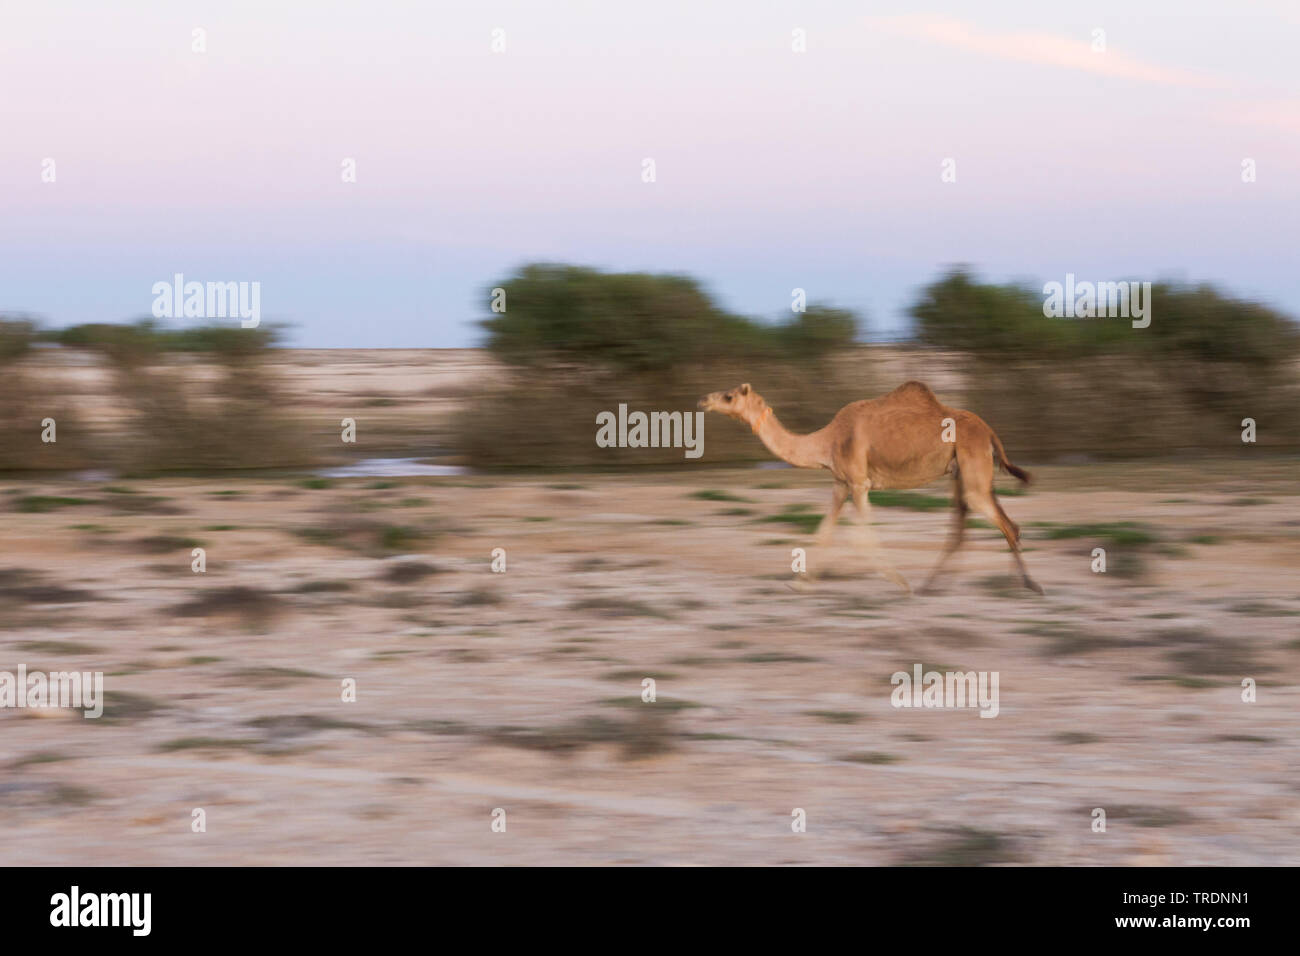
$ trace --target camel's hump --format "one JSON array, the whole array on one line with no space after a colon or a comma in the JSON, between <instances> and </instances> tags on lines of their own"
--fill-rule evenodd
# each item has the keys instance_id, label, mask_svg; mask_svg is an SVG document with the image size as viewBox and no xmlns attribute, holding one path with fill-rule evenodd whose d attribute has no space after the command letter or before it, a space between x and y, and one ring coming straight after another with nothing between
<instances>
[{"instance_id":1,"label":"camel's hump","mask_svg":"<svg viewBox=\"0 0 1300 956\"><path fill-rule=\"evenodd\" d=\"M934 392L925 384L915 380L909 380L896 388L885 397L891 398L908 399L914 400L923 399L938 404L938 399Z\"/></svg>"}]
</instances>

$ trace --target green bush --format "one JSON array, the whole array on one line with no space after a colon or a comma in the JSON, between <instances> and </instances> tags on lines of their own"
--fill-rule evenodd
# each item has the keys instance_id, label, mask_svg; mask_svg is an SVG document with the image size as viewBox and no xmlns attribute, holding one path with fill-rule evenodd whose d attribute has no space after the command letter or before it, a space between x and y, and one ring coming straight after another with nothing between
<instances>
[{"instance_id":1,"label":"green bush","mask_svg":"<svg viewBox=\"0 0 1300 956\"><path fill-rule=\"evenodd\" d=\"M1118 318L1055 318L1044 315L1042 289L979 282L963 269L953 270L924 288L911 308L917 342L982 355L1066 359L1084 356L1125 354L1199 362L1231 362L1274 367L1300 355L1300 339L1296 324L1286 316L1261 304L1230 298L1208 285L1193 287L1164 282L1152 283L1149 306L1152 319L1148 328L1133 328L1129 320Z\"/></svg>"},{"instance_id":2,"label":"green bush","mask_svg":"<svg viewBox=\"0 0 1300 956\"><path fill-rule=\"evenodd\" d=\"M455 419L453 443L474 466L489 468L614 466L636 464L683 464L683 450L600 448L595 445L596 415L626 402L630 409L694 412L700 396L750 380L779 409L784 422L792 428L817 428L845 402L862 396L863 373L855 363L848 382L835 383L830 369L853 345L859 323L851 312L814 305L783 323L767 324L729 313L718 306L696 280L680 275L620 274L567 265L528 265L497 285L505 291L506 310L484 321L488 349L513 369L505 385L476 397ZM744 426L709 415L706 461L770 457Z\"/></svg>"},{"instance_id":3,"label":"green bush","mask_svg":"<svg viewBox=\"0 0 1300 956\"><path fill-rule=\"evenodd\" d=\"M165 329L150 317L128 324L90 323L41 332L40 340L68 347L98 350L124 361L143 361L165 352L189 352L212 353L234 357L256 356L279 341L281 331L273 325L261 325L253 330L231 325L211 325L177 329Z\"/></svg>"},{"instance_id":4,"label":"green bush","mask_svg":"<svg viewBox=\"0 0 1300 956\"><path fill-rule=\"evenodd\" d=\"M854 341L857 325L852 313L815 306L784 324L767 325L723 311L695 280L686 276L604 272L578 266L533 264L496 285L505 291L505 310L482 322L488 333L487 347L506 362L518 366L553 366L566 363L604 367L624 371L670 373L689 365L707 364L726 358L814 357Z\"/></svg>"},{"instance_id":5,"label":"green bush","mask_svg":"<svg viewBox=\"0 0 1300 956\"><path fill-rule=\"evenodd\" d=\"M983 283L956 269L923 289L911 310L917 342L958 350L967 386L963 402L993 425L1014 457L1031 460L1081 453L1105 458L1172 454L1187 450L1241 452L1240 421L1248 416L1260 423L1259 445L1286 449L1300 439L1300 425L1293 413L1297 398L1296 360L1300 345L1296 324L1276 310L1226 296L1211 287L1153 283L1149 302L1151 325L1139 329L1123 318L1052 318L1044 315L1041 289Z\"/></svg>"}]
</instances>

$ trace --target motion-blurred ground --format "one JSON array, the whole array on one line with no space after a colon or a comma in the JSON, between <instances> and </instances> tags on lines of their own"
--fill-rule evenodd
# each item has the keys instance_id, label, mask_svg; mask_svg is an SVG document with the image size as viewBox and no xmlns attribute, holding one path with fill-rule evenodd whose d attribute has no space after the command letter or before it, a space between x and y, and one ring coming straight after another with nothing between
<instances>
[{"instance_id":1,"label":"motion-blurred ground","mask_svg":"<svg viewBox=\"0 0 1300 956\"><path fill-rule=\"evenodd\" d=\"M1039 467L1034 488L1003 503L1025 531L1027 564L1049 592L1045 599L1013 587L1001 536L977 525L939 596L904 598L856 557L849 523L829 550L811 549L811 530L830 497L824 474L781 469L698 468L661 473L325 480L303 477L0 480L0 670L104 670L109 699L102 721L0 710L0 864L765 864L769 863L1294 864L1300 861L1300 780L1293 743L1300 728L1297 462L1277 459ZM456 400L447 368L420 352L404 367L388 354L315 353L296 386L327 419L362 407L358 454L373 434L412 434ZM942 486L882 497L875 515L884 544L915 585L936 559L949 522ZM929 669L1000 671L1001 714L891 708L889 675L918 663ZM791 548L809 547L810 582L802 592L789 588ZM190 572L192 548L206 548L207 574ZM641 703L642 678L657 680L657 703ZM357 680L357 703L340 702L342 679ZM790 832L793 809L807 810L807 833ZM1095 547L1107 549L1108 573L1091 572ZM1241 702L1242 679L1258 682L1258 702ZM506 549L507 572L491 573L492 549ZM191 811L206 810L207 833L191 833ZM1107 833L1092 832L1092 810L1106 809ZM507 832L491 831L493 809L506 810Z\"/></svg>"}]
</instances>

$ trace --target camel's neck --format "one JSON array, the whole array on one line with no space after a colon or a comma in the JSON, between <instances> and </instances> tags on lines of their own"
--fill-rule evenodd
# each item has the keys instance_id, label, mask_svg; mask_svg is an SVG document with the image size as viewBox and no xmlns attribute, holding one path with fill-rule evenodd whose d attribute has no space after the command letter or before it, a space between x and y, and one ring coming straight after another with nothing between
<instances>
[{"instance_id":1,"label":"camel's neck","mask_svg":"<svg viewBox=\"0 0 1300 956\"><path fill-rule=\"evenodd\" d=\"M792 433L781 424L770 407L766 407L750 425L765 445L774 455L796 467L810 468L829 467L829 452L819 431L804 436Z\"/></svg>"}]
</instances>

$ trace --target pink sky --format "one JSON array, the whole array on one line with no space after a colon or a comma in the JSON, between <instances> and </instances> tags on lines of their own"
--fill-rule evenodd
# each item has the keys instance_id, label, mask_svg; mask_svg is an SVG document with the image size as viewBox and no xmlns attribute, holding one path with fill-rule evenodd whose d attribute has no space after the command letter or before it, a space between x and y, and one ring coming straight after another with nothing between
<instances>
[{"instance_id":1,"label":"pink sky","mask_svg":"<svg viewBox=\"0 0 1300 956\"><path fill-rule=\"evenodd\" d=\"M1300 19L1285 3L1142 3L1020 3L940 4L928 9L860 3L249 3L52 3L0 12L0 216L0 309L35 311L56 322L124 319L148 311L150 285L178 270L199 279L262 280L264 310L296 323L303 344L458 345L472 341L483 288L523 261L547 259L698 274L734 309L771 316L788 307L790 287L867 313L876 329L897 328L911 291L950 262L969 262L992 277L1205 278L1300 313L1300 282L1294 261L1300 226L1300 85L1294 65ZM358 182L340 182L343 158L356 158ZM657 182L640 181L642 158L655 158ZM957 182L940 182L941 161L956 159ZM793 29L807 30L807 53L791 52ZM1241 183L1244 158L1256 161L1257 182ZM206 53L191 51L193 29L206 30ZM491 52L492 29L505 30L506 52ZM55 160L57 181L41 182L43 159ZM1092 51L1096 28L1105 30L1105 52Z\"/></svg>"}]
</instances>

